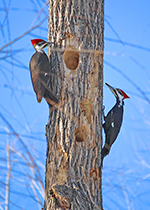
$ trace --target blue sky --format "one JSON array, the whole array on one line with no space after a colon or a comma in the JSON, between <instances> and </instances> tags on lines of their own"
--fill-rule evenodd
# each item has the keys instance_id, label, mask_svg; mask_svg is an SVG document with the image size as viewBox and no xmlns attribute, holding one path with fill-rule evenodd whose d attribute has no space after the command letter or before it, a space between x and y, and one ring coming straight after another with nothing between
<instances>
[{"instance_id":1,"label":"blue sky","mask_svg":"<svg viewBox=\"0 0 150 210\"><path fill-rule=\"evenodd\" d=\"M150 4L149 0L142 2L138 0L134 1L107 0L105 3L105 44L104 67L104 81L115 87L121 88L131 97L125 101L124 118L120 134L112 147L110 154L104 159L103 178L103 202L105 210L125 210L123 209L139 210L143 209L148 210L150 205L150 188L149 184L150 180L150 96L150 72L149 68L150 64L149 58L150 54L150 18L149 14L150 8ZM26 166L26 163L30 163L26 150L14 133L19 134L22 141L27 145L28 149L36 159L36 163L39 167L44 185L46 148L45 127L48 121L49 109L44 99L41 104L37 103L35 95L33 91L28 67L30 58L34 51L29 39L38 38L48 39L47 18L41 26L15 42L10 46L3 48L0 55L1 64L0 67L0 93L1 97L0 106L0 137L1 141L0 150L0 207L4 209L5 205L6 185L6 174L8 171L8 160L10 155L10 164L12 169L10 183L10 209L41 209L41 205L34 199L35 195L30 187L32 182L40 202L43 202L43 197L42 188L39 183L35 185L31 177L35 177L31 168ZM38 1L18 1L0 1L0 24L1 28L0 37L0 48L21 35L44 19L48 13L48 8L42 0ZM104 83L104 97L105 113L107 113L114 104L116 100L108 88ZM9 8L7 19L6 16L5 6ZM6 151L10 149L9 153Z\"/></svg>"}]
</instances>

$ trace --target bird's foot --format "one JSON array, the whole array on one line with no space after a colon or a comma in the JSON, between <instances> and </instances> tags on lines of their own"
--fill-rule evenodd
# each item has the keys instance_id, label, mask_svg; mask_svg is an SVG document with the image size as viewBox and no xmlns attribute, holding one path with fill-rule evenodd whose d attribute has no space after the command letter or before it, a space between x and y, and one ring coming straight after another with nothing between
<instances>
[{"instance_id":1,"label":"bird's foot","mask_svg":"<svg viewBox=\"0 0 150 210\"><path fill-rule=\"evenodd\" d=\"M101 112L104 119L105 121L105 117L104 112L105 107L106 106L102 105L102 109Z\"/></svg>"},{"instance_id":2,"label":"bird's foot","mask_svg":"<svg viewBox=\"0 0 150 210\"><path fill-rule=\"evenodd\" d=\"M101 113L104 113L105 106L103 104L102 106Z\"/></svg>"}]
</instances>

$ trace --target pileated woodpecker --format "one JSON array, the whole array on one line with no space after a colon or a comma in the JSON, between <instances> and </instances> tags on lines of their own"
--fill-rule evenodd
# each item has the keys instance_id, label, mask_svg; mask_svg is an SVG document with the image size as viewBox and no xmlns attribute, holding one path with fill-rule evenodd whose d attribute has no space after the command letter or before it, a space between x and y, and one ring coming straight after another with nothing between
<instances>
[{"instance_id":1,"label":"pileated woodpecker","mask_svg":"<svg viewBox=\"0 0 150 210\"><path fill-rule=\"evenodd\" d=\"M125 92L120 89L116 88L116 89L111 86L110 85L106 83L106 84L110 89L116 98L116 103L113 108L109 111L106 117L104 116L105 123L103 124L105 135L105 144L103 148L102 147L101 158L101 165L103 165L103 161L104 157L108 155L111 147L114 142L116 139L120 130L122 123L123 117L123 113L124 99L129 98L129 97Z\"/></svg>"},{"instance_id":2,"label":"pileated woodpecker","mask_svg":"<svg viewBox=\"0 0 150 210\"><path fill-rule=\"evenodd\" d=\"M52 101L56 103L58 103L58 99L49 87L48 85L49 79L50 69L49 60L46 54L43 50L45 47L51 44L54 44L51 42L47 42L41 39L35 39L31 40L31 42L34 47L36 51L31 58L29 66L30 68L31 78L33 86L33 88L36 94L37 100L40 104L43 96L45 98L51 108L51 103Z\"/></svg>"}]
</instances>

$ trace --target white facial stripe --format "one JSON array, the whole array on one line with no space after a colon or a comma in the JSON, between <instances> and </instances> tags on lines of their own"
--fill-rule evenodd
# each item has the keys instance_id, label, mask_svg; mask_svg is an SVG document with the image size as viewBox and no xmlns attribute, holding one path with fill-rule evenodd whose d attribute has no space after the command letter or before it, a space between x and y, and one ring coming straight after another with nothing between
<instances>
[{"instance_id":1,"label":"white facial stripe","mask_svg":"<svg viewBox=\"0 0 150 210\"><path fill-rule=\"evenodd\" d=\"M124 96L120 90L116 90L118 96L120 100L123 100L124 98Z\"/></svg>"}]
</instances>

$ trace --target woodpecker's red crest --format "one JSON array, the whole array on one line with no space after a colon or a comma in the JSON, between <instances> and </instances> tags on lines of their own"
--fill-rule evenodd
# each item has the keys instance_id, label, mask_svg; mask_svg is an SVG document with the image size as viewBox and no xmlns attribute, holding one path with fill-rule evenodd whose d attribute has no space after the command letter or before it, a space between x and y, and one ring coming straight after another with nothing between
<instances>
[{"instance_id":1,"label":"woodpecker's red crest","mask_svg":"<svg viewBox=\"0 0 150 210\"><path fill-rule=\"evenodd\" d=\"M46 42L42 39L32 39L31 42L34 47L35 45L40 43L40 42L44 43Z\"/></svg>"}]
</instances>

